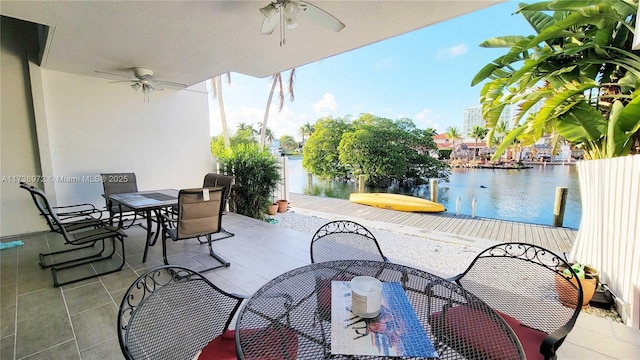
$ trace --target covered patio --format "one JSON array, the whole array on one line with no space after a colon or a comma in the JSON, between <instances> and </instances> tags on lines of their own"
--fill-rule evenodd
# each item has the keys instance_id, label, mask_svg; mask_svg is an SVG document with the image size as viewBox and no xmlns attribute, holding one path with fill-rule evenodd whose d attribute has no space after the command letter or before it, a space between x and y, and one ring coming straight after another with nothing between
<instances>
[{"instance_id":1,"label":"covered patio","mask_svg":"<svg viewBox=\"0 0 640 360\"><path fill-rule=\"evenodd\" d=\"M162 263L159 246L153 247L149 261L141 263L145 231L135 226L128 231L126 265L120 272L58 288L52 287L51 271L38 267L37 254L60 245L59 239L47 231L27 195L17 187L20 180L42 187L55 204L91 203L104 208L101 182L91 180L101 173L131 171L137 174L140 189L184 188L200 186L204 174L212 171L214 162L209 151L209 97L204 81L229 71L264 77L408 32L504 1L500 0L432 1L314 2L346 24L345 29L337 34L310 22L288 32L286 46L279 46L279 35L264 36L259 33L262 16L258 10L269 1L135 2L47 2L17 1L3 2L0 9L2 30L1 163L0 239L4 242L20 239L25 245L0 252L0 357L4 359L122 359L116 335L117 310L125 289L142 271ZM224 219L225 227L237 236L214 243L215 250L227 258L233 265L207 273L207 277L224 290L250 294L276 275L308 263L310 235L230 213ZM635 359L640 352L640 337L636 331L603 319L582 316L560 351L560 358ZM123 78L97 72L107 72L131 78L133 67L149 67L157 78L185 85L150 94L149 102L127 84L109 83ZM197 267L192 258L202 249L196 242L183 242L172 247L173 263Z\"/></svg>"},{"instance_id":2,"label":"covered patio","mask_svg":"<svg viewBox=\"0 0 640 360\"><path fill-rule=\"evenodd\" d=\"M60 246L61 239L50 233L41 233L19 236L25 245L1 252L2 292L2 339L0 356L4 359L122 359L116 332L117 313L125 289L146 269L162 263L161 247L157 245L151 248L150 256L146 263L141 262L145 239L145 230L135 225L127 231L126 246L127 264L121 272L53 289L50 269L40 269L35 259L40 252ZM207 272L206 277L225 290L243 294L251 294L269 280L287 271L310 263L309 248L312 234L230 213L224 216L224 227L235 233L235 237L214 242L214 250L232 263L230 267ZM578 322L559 351L559 359L634 359L640 352L640 332L610 320L583 313L578 317ZM196 268L202 265L192 259L207 251L207 247L194 240L170 244L170 262ZM426 263L421 269L431 271ZM404 259L390 259L402 263ZM294 207L292 211L304 211Z\"/></svg>"}]
</instances>

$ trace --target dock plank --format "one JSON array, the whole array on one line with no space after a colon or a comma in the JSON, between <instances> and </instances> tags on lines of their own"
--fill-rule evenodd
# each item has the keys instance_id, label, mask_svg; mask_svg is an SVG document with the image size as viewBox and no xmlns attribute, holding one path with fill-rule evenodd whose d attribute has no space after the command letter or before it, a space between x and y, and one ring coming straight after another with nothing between
<instances>
[{"instance_id":1,"label":"dock plank","mask_svg":"<svg viewBox=\"0 0 640 360\"><path fill-rule=\"evenodd\" d=\"M467 215L456 215L452 213L415 213L390 210L353 203L349 200L290 193L290 206L293 210L297 208L328 214L333 218L337 217L362 219L406 226L423 230L428 230L501 242L523 242L538 245L557 252L570 252L573 242L579 230L567 228L555 228L551 226L532 224L478 217L473 218Z\"/></svg>"}]
</instances>

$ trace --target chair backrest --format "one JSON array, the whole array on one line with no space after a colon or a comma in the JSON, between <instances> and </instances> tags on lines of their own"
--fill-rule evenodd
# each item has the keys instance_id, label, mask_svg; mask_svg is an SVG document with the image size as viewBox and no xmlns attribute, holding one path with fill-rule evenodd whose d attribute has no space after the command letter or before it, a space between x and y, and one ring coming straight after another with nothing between
<instances>
[{"instance_id":1,"label":"chair backrest","mask_svg":"<svg viewBox=\"0 0 640 360\"><path fill-rule=\"evenodd\" d=\"M111 202L107 197L108 196L114 194L136 192L138 191L135 173L102 173L101 176L107 209L111 212L111 214L119 212L119 207Z\"/></svg>"},{"instance_id":2,"label":"chair backrest","mask_svg":"<svg viewBox=\"0 0 640 360\"><path fill-rule=\"evenodd\" d=\"M319 228L313 236L310 250L312 263L336 260L368 260L387 261L387 259L383 254L377 241L373 234L363 226L355 222L344 220L337 220L328 223Z\"/></svg>"},{"instance_id":3,"label":"chair backrest","mask_svg":"<svg viewBox=\"0 0 640 360\"><path fill-rule=\"evenodd\" d=\"M25 183L20 183L20 188L27 190L30 194L41 216L43 216L52 232L57 232L63 235L68 240L68 235L61 221L53 209L48 200L45 193L40 189Z\"/></svg>"},{"instance_id":4,"label":"chair backrest","mask_svg":"<svg viewBox=\"0 0 640 360\"><path fill-rule=\"evenodd\" d=\"M581 309L582 301L582 286L568 263L553 252L538 246L524 243L502 243L484 250L475 258L466 270L454 279L457 283L480 298L492 307L514 318L529 327L537 329L549 334L564 326L568 326L568 331L572 328ZM568 268L570 273L569 278L562 275L563 270Z\"/></svg>"},{"instance_id":5,"label":"chair backrest","mask_svg":"<svg viewBox=\"0 0 640 360\"><path fill-rule=\"evenodd\" d=\"M203 187L215 187L222 186L224 187L223 196L224 202L223 209L225 209L229 199L231 191L231 187L234 181L234 177L229 175L223 175L215 173L209 173L205 175L203 183Z\"/></svg>"},{"instance_id":6,"label":"chair backrest","mask_svg":"<svg viewBox=\"0 0 640 360\"><path fill-rule=\"evenodd\" d=\"M183 267L169 265L155 268L145 273L133 282L122 299L118 317L118 339L123 355L128 359L190 359L211 340L225 331L229 326L243 299L220 289L199 273Z\"/></svg>"},{"instance_id":7,"label":"chair backrest","mask_svg":"<svg viewBox=\"0 0 640 360\"><path fill-rule=\"evenodd\" d=\"M178 210L177 239L185 239L208 234L216 233L222 230L221 223L222 213L224 204L222 200L223 191L223 187L215 187L213 188L206 188L184 189L180 190L178 198ZM208 199L204 198L208 195Z\"/></svg>"}]
</instances>

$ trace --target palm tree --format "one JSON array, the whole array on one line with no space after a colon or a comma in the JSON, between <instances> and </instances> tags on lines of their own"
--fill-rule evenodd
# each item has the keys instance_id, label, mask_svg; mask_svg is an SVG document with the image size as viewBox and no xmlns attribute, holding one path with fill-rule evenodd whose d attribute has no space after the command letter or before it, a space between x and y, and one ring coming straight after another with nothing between
<instances>
[{"instance_id":1,"label":"palm tree","mask_svg":"<svg viewBox=\"0 0 640 360\"><path fill-rule=\"evenodd\" d=\"M275 138L275 136L270 128L266 128L265 133L265 137L266 143L264 144L271 144ZM262 134L262 128L263 130L262 122L259 122L258 125L258 132L257 130L256 134Z\"/></svg>"},{"instance_id":2,"label":"palm tree","mask_svg":"<svg viewBox=\"0 0 640 360\"><path fill-rule=\"evenodd\" d=\"M277 73L272 76L272 84L271 88L266 105L264 118L263 123L264 126L261 131L259 144L261 149L264 148L266 133L266 127L270 108L274 92L277 85L279 86L279 111L283 110L284 102L284 91L282 81L282 73ZM292 68L289 75L288 88L289 95L290 101L294 101L294 93L293 88L295 73L295 68Z\"/></svg>"},{"instance_id":3,"label":"palm tree","mask_svg":"<svg viewBox=\"0 0 640 360\"><path fill-rule=\"evenodd\" d=\"M452 126L448 127L445 133L446 138L452 141L452 150L451 155L452 159L455 159L455 147L456 141L460 139L461 137L460 132L457 127L450 127Z\"/></svg>"},{"instance_id":4,"label":"palm tree","mask_svg":"<svg viewBox=\"0 0 640 360\"><path fill-rule=\"evenodd\" d=\"M211 86L213 98L217 98L220 114L223 136L225 148L230 148L230 138L226 118L224 105L222 93L222 75L218 75L211 79ZM231 83L230 73L228 71L226 74L226 81L229 86Z\"/></svg>"},{"instance_id":5,"label":"palm tree","mask_svg":"<svg viewBox=\"0 0 640 360\"><path fill-rule=\"evenodd\" d=\"M547 133L561 136L584 149L586 158L602 158L627 155L631 152L640 152L640 96L635 96L636 86L640 77L640 57L638 51L632 51L638 1L617 0L587 1L546 1L530 5L522 4L518 11L537 32L533 36L501 36L484 41L481 46L491 48L508 48L507 52L482 68L472 81L472 86L487 81L481 91L483 114L491 133L506 105L516 105L520 108L514 126L496 152L497 157L517 138L523 140L523 145L531 145Z\"/></svg>"},{"instance_id":6,"label":"palm tree","mask_svg":"<svg viewBox=\"0 0 640 360\"><path fill-rule=\"evenodd\" d=\"M304 144L306 135L307 136L310 136L313 132L314 130L312 125L308 122L299 128L301 129L299 130L302 137L302 143Z\"/></svg>"},{"instance_id":7,"label":"palm tree","mask_svg":"<svg viewBox=\"0 0 640 360\"><path fill-rule=\"evenodd\" d=\"M487 129L484 126L474 125L470 133L468 134L469 136L474 138L475 142L475 147L474 151L473 160L475 163L476 159L476 154L478 147L478 140L480 139L484 139L487 133Z\"/></svg>"}]
</instances>

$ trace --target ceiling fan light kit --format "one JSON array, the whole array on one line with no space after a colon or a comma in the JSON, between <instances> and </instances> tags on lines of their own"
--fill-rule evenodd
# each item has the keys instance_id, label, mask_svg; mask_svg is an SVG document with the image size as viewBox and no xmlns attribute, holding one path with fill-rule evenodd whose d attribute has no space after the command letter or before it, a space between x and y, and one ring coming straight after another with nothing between
<instances>
[{"instance_id":1,"label":"ceiling fan light kit","mask_svg":"<svg viewBox=\"0 0 640 360\"><path fill-rule=\"evenodd\" d=\"M154 91L161 91L165 89L160 84L164 84L168 86L180 88L185 88L186 85L178 83L160 80L158 80L153 76L154 72L149 69L141 67L134 67L130 69L133 73L134 77L101 71L95 71L96 73L105 74L113 76L124 77L128 78L127 80L113 81L110 83L131 82L131 88L135 91L141 90L147 103L149 100L149 94Z\"/></svg>"},{"instance_id":2,"label":"ceiling fan light kit","mask_svg":"<svg viewBox=\"0 0 640 360\"><path fill-rule=\"evenodd\" d=\"M279 27L280 39L280 46L286 45L286 30L296 29L299 25L298 16L300 14L321 26L326 27L336 32L341 31L345 26L343 23L332 15L316 6L304 1L288 0L277 0L259 9L264 18L260 32L263 36L272 34L276 27Z\"/></svg>"}]
</instances>

